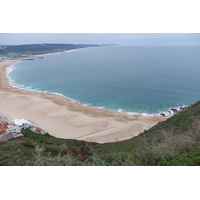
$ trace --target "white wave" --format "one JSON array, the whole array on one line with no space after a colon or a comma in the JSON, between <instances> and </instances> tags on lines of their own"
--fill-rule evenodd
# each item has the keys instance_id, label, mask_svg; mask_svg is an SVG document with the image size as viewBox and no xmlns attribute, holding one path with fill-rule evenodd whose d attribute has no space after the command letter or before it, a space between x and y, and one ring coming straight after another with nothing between
<instances>
[{"instance_id":1,"label":"white wave","mask_svg":"<svg viewBox=\"0 0 200 200\"><path fill-rule=\"evenodd\" d=\"M159 116L159 113L151 114L147 113L143 113L140 115L145 116Z\"/></svg>"},{"instance_id":2,"label":"white wave","mask_svg":"<svg viewBox=\"0 0 200 200\"><path fill-rule=\"evenodd\" d=\"M6 75L9 83L11 85L9 86L16 87L17 83L10 77L10 73L14 70L16 69L16 64L15 64L13 65L12 65L8 67L7 67L6 71Z\"/></svg>"},{"instance_id":3,"label":"white wave","mask_svg":"<svg viewBox=\"0 0 200 200\"><path fill-rule=\"evenodd\" d=\"M180 103L178 106L174 107L170 107L165 109L165 111L161 111L160 110L159 115L164 114L166 115L164 116L169 116L174 114L177 113L172 110L177 110L178 113L181 109L182 108L184 108L188 106L189 105L183 104L180 105Z\"/></svg>"},{"instance_id":4,"label":"white wave","mask_svg":"<svg viewBox=\"0 0 200 200\"><path fill-rule=\"evenodd\" d=\"M152 113L154 114L146 113L134 112L126 111L122 109L118 109L117 112L121 112L125 113L129 115L136 115L149 116L159 116L159 113Z\"/></svg>"},{"instance_id":5,"label":"white wave","mask_svg":"<svg viewBox=\"0 0 200 200\"><path fill-rule=\"evenodd\" d=\"M98 107L95 108L102 109L106 109L102 106Z\"/></svg>"},{"instance_id":6,"label":"white wave","mask_svg":"<svg viewBox=\"0 0 200 200\"><path fill-rule=\"evenodd\" d=\"M54 94L60 96L65 97L63 94L55 92L50 92L48 93Z\"/></svg>"},{"instance_id":7,"label":"white wave","mask_svg":"<svg viewBox=\"0 0 200 200\"><path fill-rule=\"evenodd\" d=\"M13 66L9 66L11 67L7 67L6 72L7 70L7 75L11 73L13 70Z\"/></svg>"},{"instance_id":8,"label":"white wave","mask_svg":"<svg viewBox=\"0 0 200 200\"><path fill-rule=\"evenodd\" d=\"M89 103L82 103L84 104L78 103L81 104L83 106L91 106L91 104Z\"/></svg>"},{"instance_id":9,"label":"white wave","mask_svg":"<svg viewBox=\"0 0 200 200\"><path fill-rule=\"evenodd\" d=\"M132 112L126 112L125 110L125 114L126 113L129 115L136 115L149 116L159 116L159 113L152 113L154 114L146 113Z\"/></svg>"},{"instance_id":10,"label":"white wave","mask_svg":"<svg viewBox=\"0 0 200 200\"><path fill-rule=\"evenodd\" d=\"M26 86L27 89L32 89L32 86Z\"/></svg>"}]
</instances>

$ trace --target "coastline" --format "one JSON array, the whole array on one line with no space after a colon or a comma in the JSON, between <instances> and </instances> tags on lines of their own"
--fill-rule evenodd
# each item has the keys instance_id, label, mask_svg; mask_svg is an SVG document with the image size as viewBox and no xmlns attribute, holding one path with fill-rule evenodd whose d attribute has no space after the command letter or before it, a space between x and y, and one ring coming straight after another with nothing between
<instances>
[{"instance_id":1,"label":"coastline","mask_svg":"<svg viewBox=\"0 0 200 200\"><path fill-rule=\"evenodd\" d=\"M121 112L103 109L99 109L92 107L82 105L77 102L73 102L69 99L55 94L30 91L17 88L11 86L7 77L7 68L21 61L19 60L9 60L0 62L0 76L1 80L0 91L0 112L3 112L10 120L21 117L34 122L36 124L51 134L56 137L68 139L77 139L102 143L120 141L128 139L133 137L155 125L159 122L165 120L170 117L158 116L153 116L131 115ZM40 54L35 56L41 56Z\"/></svg>"},{"instance_id":2,"label":"coastline","mask_svg":"<svg viewBox=\"0 0 200 200\"><path fill-rule=\"evenodd\" d=\"M93 47L83 47L85 48L80 48L68 50L61 51L48 53L38 54L33 55L30 57L38 57L50 55L57 54L65 53L78 50L86 49L91 48L95 48Z\"/></svg>"}]
</instances>

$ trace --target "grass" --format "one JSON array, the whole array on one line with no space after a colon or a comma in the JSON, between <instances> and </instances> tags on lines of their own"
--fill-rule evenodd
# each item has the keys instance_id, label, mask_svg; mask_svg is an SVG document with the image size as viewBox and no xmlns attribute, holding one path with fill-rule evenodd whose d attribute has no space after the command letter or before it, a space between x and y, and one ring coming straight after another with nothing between
<instances>
[{"instance_id":1,"label":"grass","mask_svg":"<svg viewBox=\"0 0 200 200\"><path fill-rule=\"evenodd\" d=\"M92 151L92 147L96 145L96 143L88 143L83 141L71 140L62 139L56 138L48 134L45 135L35 134L29 130L23 130L24 137L20 137L6 142L0 142L0 155L1 153L0 161L0 165L19 166L23 165L27 165L27 163L30 163L37 157L39 149L42 149L42 156L45 158L56 158L59 154L59 156L63 157L69 156L77 159L80 163L86 161L91 160ZM56 162L52 162L53 166Z\"/></svg>"},{"instance_id":2,"label":"grass","mask_svg":"<svg viewBox=\"0 0 200 200\"><path fill-rule=\"evenodd\" d=\"M161 122L157 125L139 135L138 136L128 140L110 144L102 145L96 149L97 155L101 157L102 159L111 160L112 157L119 153L123 153L132 156L134 161L135 161L135 165L160 165L160 162L164 162L167 157L178 157L179 153L181 155L185 152L187 153L195 151L197 154L199 153L198 146L200 146L200 101L177 114L165 121Z\"/></svg>"}]
</instances>

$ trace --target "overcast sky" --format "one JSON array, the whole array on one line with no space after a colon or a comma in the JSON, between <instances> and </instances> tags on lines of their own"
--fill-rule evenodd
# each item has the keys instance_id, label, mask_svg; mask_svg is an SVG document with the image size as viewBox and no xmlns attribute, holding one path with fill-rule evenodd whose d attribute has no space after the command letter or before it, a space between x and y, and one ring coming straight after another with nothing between
<instances>
[{"instance_id":1,"label":"overcast sky","mask_svg":"<svg viewBox=\"0 0 200 200\"><path fill-rule=\"evenodd\" d=\"M136 45L200 45L200 33L190 33L192 34L184 33L142 33L85 33L0 33L0 45L3 44L13 45L22 44L45 43L63 43L86 44L115 44Z\"/></svg>"}]
</instances>

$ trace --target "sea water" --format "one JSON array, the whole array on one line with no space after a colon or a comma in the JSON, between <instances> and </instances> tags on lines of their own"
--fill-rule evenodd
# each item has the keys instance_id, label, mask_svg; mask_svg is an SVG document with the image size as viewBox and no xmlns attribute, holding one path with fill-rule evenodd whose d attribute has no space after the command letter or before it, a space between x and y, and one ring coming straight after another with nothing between
<instances>
[{"instance_id":1,"label":"sea water","mask_svg":"<svg viewBox=\"0 0 200 200\"><path fill-rule=\"evenodd\" d=\"M20 62L16 64L9 69L9 78L12 85L24 89L60 94L85 105L115 110L121 112L148 114L156 114L183 105L188 105L200 100L200 47L195 46L122 46L108 46L82 49L58 54L47 55L42 59L36 58L33 60Z\"/></svg>"}]
</instances>

